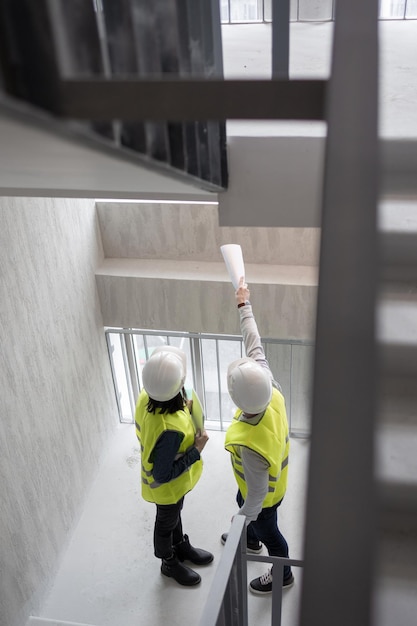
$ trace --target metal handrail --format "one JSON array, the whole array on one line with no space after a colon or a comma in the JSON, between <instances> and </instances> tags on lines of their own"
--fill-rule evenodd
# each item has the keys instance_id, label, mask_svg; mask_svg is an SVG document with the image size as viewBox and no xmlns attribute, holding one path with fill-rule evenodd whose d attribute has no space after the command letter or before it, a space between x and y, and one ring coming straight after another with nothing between
<instances>
[{"instance_id":1,"label":"metal handrail","mask_svg":"<svg viewBox=\"0 0 417 626\"><path fill-rule=\"evenodd\" d=\"M185 333L181 331L154 330L146 329L122 328L118 327L105 327L105 333L140 335L176 337L181 337L207 339L219 339L227 341L242 341L242 336L240 335L205 333L189 332ZM315 344L314 340L304 339L291 339L266 337L262 337L262 342L277 344L314 346Z\"/></svg>"},{"instance_id":2,"label":"metal handrail","mask_svg":"<svg viewBox=\"0 0 417 626\"><path fill-rule=\"evenodd\" d=\"M115 367L111 348L110 335L121 335L122 353L124 345L131 346L130 338L134 335L144 336L146 359L149 355L146 348L146 337L153 336L173 337L190 339L193 344L191 352L191 364L195 388L206 410L205 386L203 382L204 373L201 369L201 355L196 361L195 356L201 354L200 341L205 340L216 341L217 376L220 382L219 358L217 345L219 341L233 341L241 344L241 354L243 349L242 335L223 335L204 333L187 333L176 331L154 330L106 327L105 332L119 412L119 418L122 423L133 421L134 407L131 400L131 418L127 419L123 414L118 387L118 373ZM293 388L293 359L293 346L314 347L314 341L306 339L295 339L261 338L265 348L266 358L270 359L268 346L290 346L289 388L286 389L287 411L290 429L290 435L299 438L309 438L309 430L304 427L300 428L294 427L292 413ZM138 377L138 365L134 358L134 350L129 353L130 358L124 361L124 373L126 377L127 388L130 396L132 390L140 389ZM221 408L221 385L219 381L219 419L211 420L208 415L208 421L214 429L219 421L220 430L224 430L224 420Z\"/></svg>"},{"instance_id":3,"label":"metal handrail","mask_svg":"<svg viewBox=\"0 0 417 626\"><path fill-rule=\"evenodd\" d=\"M274 570L272 588L272 603L271 626L281 626L283 579L284 566L303 567L303 560L265 555L254 555L246 553L246 518L242 515L236 515L233 520L228 537L198 626L248 626L247 575L247 562L267 562L273 564Z\"/></svg>"}]
</instances>

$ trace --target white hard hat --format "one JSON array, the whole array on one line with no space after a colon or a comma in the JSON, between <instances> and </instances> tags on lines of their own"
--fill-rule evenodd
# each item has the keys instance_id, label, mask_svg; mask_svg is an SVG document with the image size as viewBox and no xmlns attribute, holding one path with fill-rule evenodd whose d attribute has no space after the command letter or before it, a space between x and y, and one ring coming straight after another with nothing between
<instances>
[{"instance_id":1,"label":"white hard hat","mask_svg":"<svg viewBox=\"0 0 417 626\"><path fill-rule=\"evenodd\" d=\"M233 401L244 413L251 414L255 414L260 413L265 410L271 400L272 392L272 382L270 377L268 371L253 359L247 357L239 359L231 363L228 368L227 377L228 391Z\"/></svg>"},{"instance_id":2,"label":"white hard hat","mask_svg":"<svg viewBox=\"0 0 417 626\"><path fill-rule=\"evenodd\" d=\"M163 402L174 398L180 391L184 385L186 374L181 357L170 351L159 351L152 355L144 366L142 373L143 379L143 385L149 397L157 401Z\"/></svg>"},{"instance_id":3,"label":"white hard hat","mask_svg":"<svg viewBox=\"0 0 417 626\"><path fill-rule=\"evenodd\" d=\"M162 351L166 352L170 352L174 354L175 354L181 358L183 365L185 374L186 374L187 368L187 363L186 356L185 352L181 349L175 346L169 345L165 345L163 346L159 346L154 349L151 356L152 356Z\"/></svg>"}]
</instances>

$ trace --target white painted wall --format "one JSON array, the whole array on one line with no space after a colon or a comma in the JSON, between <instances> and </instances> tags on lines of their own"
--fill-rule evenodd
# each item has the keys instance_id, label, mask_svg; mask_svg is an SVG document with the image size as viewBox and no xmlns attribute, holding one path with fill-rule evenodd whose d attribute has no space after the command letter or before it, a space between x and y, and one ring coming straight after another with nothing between
<instances>
[{"instance_id":1,"label":"white painted wall","mask_svg":"<svg viewBox=\"0 0 417 626\"><path fill-rule=\"evenodd\" d=\"M0 330L1 334L0 371L0 572L0 626L22 626L30 613L35 612L46 589L52 580L99 465L99 461L117 423L117 413L93 271L102 255L93 201L80 200L2 198L0 202Z\"/></svg>"}]
</instances>

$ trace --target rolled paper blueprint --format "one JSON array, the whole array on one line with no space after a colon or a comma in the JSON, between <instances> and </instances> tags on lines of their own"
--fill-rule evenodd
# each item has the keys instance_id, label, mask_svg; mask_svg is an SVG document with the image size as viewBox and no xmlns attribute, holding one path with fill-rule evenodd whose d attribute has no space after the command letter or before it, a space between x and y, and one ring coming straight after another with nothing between
<instances>
[{"instance_id":1,"label":"rolled paper blueprint","mask_svg":"<svg viewBox=\"0 0 417 626\"><path fill-rule=\"evenodd\" d=\"M240 279L241 277L245 277L245 270L241 246L237 244L225 244L220 247L230 278L235 290L238 288Z\"/></svg>"},{"instance_id":2,"label":"rolled paper blueprint","mask_svg":"<svg viewBox=\"0 0 417 626\"><path fill-rule=\"evenodd\" d=\"M193 389L191 394L192 400L192 410L191 412L192 418L196 427L197 431L203 432L204 428L204 414L203 407L197 392Z\"/></svg>"}]
</instances>

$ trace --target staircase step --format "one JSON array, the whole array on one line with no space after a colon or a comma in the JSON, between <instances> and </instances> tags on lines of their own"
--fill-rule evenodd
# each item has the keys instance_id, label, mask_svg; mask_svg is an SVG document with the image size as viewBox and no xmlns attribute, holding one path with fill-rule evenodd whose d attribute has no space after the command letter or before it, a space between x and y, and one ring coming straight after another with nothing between
<instances>
[{"instance_id":1,"label":"staircase step","mask_svg":"<svg viewBox=\"0 0 417 626\"><path fill-rule=\"evenodd\" d=\"M417 404L417 344L380 342L379 347L379 361L378 420L375 439L376 449L376 473L378 477L387 480L406 483L417 480L417 416L415 408Z\"/></svg>"},{"instance_id":2,"label":"staircase step","mask_svg":"<svg viewBox=\"0 0 417 626\"><path fill-rule=\"evenodd\" d=\"M417 475L411 476L409 482L389 481L381 481L378 485L378 499L380 511L379 522L379 527L382 532L395 532L409 535L411 543L415 542L417 546L417 481ZM417 560L416 562L416 576L417 574Z\"/></svg>"},{"instance_id":3,"label":"staircase step","mask_svg":"<svg viewBox=\"0 0 417 626\"><path fill-rule=\"evenodd\" d=\"M410 385L408 390L412 391L410 383L417 381L417 343L387 342L381 342L379 345L379 352L381 372L383 379L387 382L390 380L398 381L402 380L406 386Z\"/></svg>"},{"instance_id":4,"label":"staircase step","mask_svg":"<svg viewBox=\"0 0 417 626\"><path fill-rule=\"evenodd\" d=\"M83 623L77 622L60 620L47 618L30 616L26 626L95 626L92 624Z\"/></svg>"},{"instance_id":5,"label":"staircase step","mask_svg":"<svg viewBox=\"0 0 417 626\"><path fill-rule=\"evenodd\" d=\"M417 596L415 592L417 585L417 485L409 483L387 482L379 484L379 501L380 505L379 534L374 591L373 597L374 615L373 623L379 626L408 626L415 623L417 611Z\"/></svg>"},{"instance_id":6,"label":"staircase step","mask_svg":"<svg viewBox=\"0 0 417 626\"><path fill-rule=\"evenodd\" d=\"M382 195L389 196L403 197L417 194L417 140L405 140L381 139L380 142L382 181Z\"/></svg>"},{"instance_id":7,"label":"staircase step","mask_svg":"<svg viewBox=\"0 0 417 626\"><path fill-rule=\"evenodd\" d=\"M384 231L381 235L382 278L385 283L397 283L403 288L404 283L410 283L414 285L414 291L417 292L417 234L414 232L388 232Z\"/></svg>"},{"instance_id":8,"label":"staircase step","mask_svg":"<svg viewBox=\"0 0 417 626\"><path fill-rule=\"evenodd\" d=\"M375 473L379 480L381 480L407 484L417 480L417 419L415 414L408 413L408 420L402 415L403 409L397 407L397 410L391 414L391 421L378 424L375 437L375 451L376 455L375 464Z\"/></svg>"}]
</instances>

